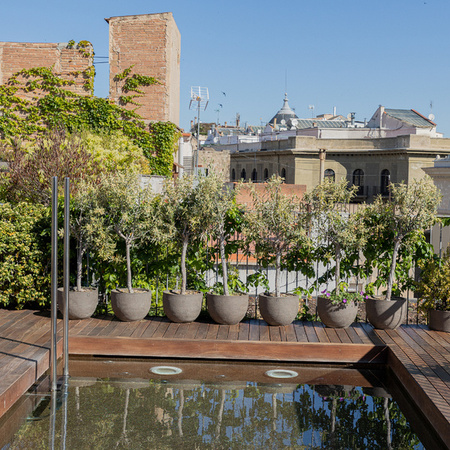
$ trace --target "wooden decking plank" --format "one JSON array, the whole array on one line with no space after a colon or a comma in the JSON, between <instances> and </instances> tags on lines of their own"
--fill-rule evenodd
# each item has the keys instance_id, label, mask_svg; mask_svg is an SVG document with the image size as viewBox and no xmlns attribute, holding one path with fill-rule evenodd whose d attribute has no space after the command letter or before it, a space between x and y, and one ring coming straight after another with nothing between
<instances>
[{"instance_id":1,"label":"wooden decking plank","mask_svg":"<svg viewBox=\"0 0 450 450\"><path fill-rule=\"evenodd\" d=\"M359 344L363 344L363 342L353 327L354 326L349 326L348 328L344 329L344 330L348 336L351 343Z\"/></svg>"},{"instance_id":2,"label":"wooden decking plank","mask_svg":"<svg viewBox=\"0 0 450 450\"><path fill-rule=\"evenodd\" d=\"M139 323L135 328L132 333L130 337L134 337L138 338L141 337L144 332L151 323L151 320L147 317L139 322Z\"/></svg>"},{"instance_id":3,"label":"wooden decking plank","mask_svg":"<svg viewBox=\"0 0 450 450\"><path fill-rule=\"evenodd\" d=\"M196 335L198 330L199 324L198 322L191 322L189 325L185 335L185 339L194 339Z\"/></svg>"},{"instance_id":4,"label":"wooden decking plank","mask_svg":"<svg viewBox=\"0 0 450 450\"><path fill-rule=\"evenodd\" d=\"M210 325L209 323L208 331L206 335L205 339L212 340L216 340L219 331L219 327L220 325L215 323L211 323Z\"/></svg>"},{"instance_id":5,"label":"wooden decking plank","mask_svg":"<svg viewBox=\"0 0 450 450\"><path fill-rule=\"evenodd\" d=\"M435 374L446 384L448 389L450 388L450 373L446 370L445 365L447 365L447 361L437 352L423 340L422 344L413 339L401 326L397 331L397 333L408 345ZM448 399L450 400L450 389Z\"/></svg>"},{"instance_id":6,"label":"wooden decking plank","mask_svg":"<svg viewBox=\"0 0 450 450\"><path fill-rule=\"evenodd\" d=\"M217 340L227 340L230 326L228 325L223 325L223 324L219 326L219 329L217 335Z\"/></svg>"},{"instance_id":7,"label":"wooden decking plank","mask_svg":"<svg viewBox=\"0 0 450 450\"><path fill-rule=\"evenodd\" d=\"M413 329L416 329L421 330L430 338L437 343L448 352L450 352L450 344L437 333L435 331L431 330L426 326L420 325L421 324L417 325L413 325Z\"/></svg>"},{"instance_id":8,"label":"wooden decking plank","mask_svg":"<svg viewBox=\"0 0 450 450\"><path fill-rule=\"evenodd\" d=\"M394 330L386 330L386 332L395 343L401 348L416 368L416 371L411 367L411 372L420 383L424 383L423 387L427 386L427 393L430 397L440 401L446 401L445 399L450 397L450 390L440 378L407 343L405 344L405 340ZM431 384L432 389L429 388Z\"/></svg>"},{"instance_id":9,"label":"wooden decking plank","mask_svg":"<svg viewBox=\"0 0 450 450\"><path fill-rule=\"evenodd\" d=\"M347 333L345 329L341 328L336 328L336 330L335 330L341 342L346 343L352 343L352 341Z\"/></svg>"},{"instance_id":10,"label":"wooden decking plank","mask_svg":"<svg viewBox=\"0 0 450 450\"><path fill-rule=\"evenodd\" d=\"M250 327L248 321L241 321L239 325L239 333L238 340L249 340Z\"/></svg>"},{"instance_id":11,"label":"wooden decking plank","mask_svg":"<svg viewBox=\"0 0 450 450\"><path fill-rule=\"evenodd\" d=\"M319 339L316 333L314 326L312 322L304 322L304 327L308 342L319 342Z\"/></svg>"},{"instance_id":12,"label":"wooden decking plank","mask_svg":"<svg viewBox=\"0 0 450 450\"><path fill-rule=\"evenodd\" d=\"M171 339L175 337L176 332L177 332L180 325L181 324L177 323L171 322L167 328L163 336L166 339Z\"/></svg>"},{"instance_id":13,"label":"wooden decking plank","mask_svg":"<svg viewBox=\"0 0 450 450\"><path fill-rule=\"evenodd\" d=\"M239 332L239 324L235 324L237 325L230 325L229 328L228 336L228 340L238 340Z\"/></svg>"},{"instance_id":14,"label":"wooden decking plank","mask_svg":"<svg viewBox=\"0 0 450 450\"><path fill-rule=\"evenodd\" d=\"M360 326L363 328L366 333L366 334L371 340L375 345L384 345L384 343L380 338L372 326L368 323L360 322Z\"/></svg>"},{"instance_id":15,"label":"wooden decking plank","mask_svg":"<svg viewBox=\"0 0 450 450\"><path fill-rule=\"evenodd\" d=\"M292 324L285 326L286 330L286 341L291 342L297 342L297 337L294 328L293 324Z\"/></svg>"},{"instance_id":16,"label":"wooden decking plank","mask_svg":"<svg viewBox=\"0 0 450 450\"><path fill-rule=\"evenodd\" d=\"M332 343L341 343L341 341L338 334L337 335L336 329L326 327L324 330L326 333L329 339L329 342Z\"/></svg>"},{"instance_id":17,"label":"wooden decking plank","mask_svg":"<svg viewBox=\"0 0 450 450\"><path fill-rule=\"evenodd\" d=\"M281 342L282 340L280 330L281 327L277 326L269 326L269 340L272 342Z\"/></svg>"},{"instance_id":18,"label":"wooden decking plank","mask_svg":"<svg viewBox=\"0 0 450 450\"><path fill-rule=\"evenodd\" d=\"M103 315L98 317L95 321L96 325L94 329L88 334L91 336L95 336L99 334L112 320L113 319L113 315L109 314L110 315Z\"/></svg>"},{"instance_id":19,"label":"wooden decking plank","mask_svg":"<svg viewBox=\"0 0 450 450\"><path fill-rule=\"evenodd\" d=\"M143 332L141 336L141 338L149 338L153 337L154 333L161 323L166 321L168 319L166 319L162 317L153 317L149 319L150 323L147 327Z\"/></svg>"},{"instance_id":20,"label":"wooden decking plank","mask_svg":"<svg viewBox=\"0 0 450 450\"><path fill-rule=\"evenodd\" d=\"M84 318L85 322L80 324L80 327L74 327L74 331L77 335L84 336L89 335L89 333L96 327L94 326L95 320L92 318L87 318L89 319L85 319Z\"/></svg>"},{"instance_id":21,"label":"wooden decking plank","mask_svg":"<svg viewBox=\"0 0 450 450\"><path fill-rule=\"evenodd\" d=\"M2 335L6 333L9 328L10 327L14 328L16 324L20 324L18 323L24 321L26 322L28 316L32 316L34 312L31 310L24 310L19 316L12 314L5 314L6 318L5 322L0 323L0 335Z\"/></svg>"},{"instance_id":22,"label":"wooden decking plank","mask_svg":"<svg viewBox=\"0 0 450 450\"><path fill-rule=\"evenodd\" d=\"M424 330L420 328L416 327L402 327L402 329L412 337L418 343L423 346L427 346L428 349L431 349L431 355L434 351L439 355L438 357L441 364L442 365L450 364L450 352L442 346L440 345L439 341L434 339Z\"/></svg>"},{"instance_id":23,"label":"wooden decking plank","mask_svg":"<svg viewBox=\"0 0 450 450\"><path fill-rule=\"evenodd\" d=\"M354 322L353 327L354 330L362 341L363 344L373 344L372 340L369 338L365 330L362 328L361 323L355 323Z\"/></svg>"},{"instance_id":24,"label":"wooden decking plank","mask_svg":"<svg viewBox=\"0 0 450 450\"><path fill-rule=\"evenodd\" d=\"M314 322L314 329L320 342L325 342L323 343L330 342L330 340L328 334L327 335L326 329L323 323L318 322Z\"/></svg>"},{"instance_id":25,"label":"wooden decking plank","mask_svg":"<svg viewBox=\"0 0 450 450\"><path fill-rule=\"evenodd\" d=\"M199 324L195 338L196 339L205 339L208 329L208 323L204 322L199 322Z\"/></svg>"},{"instance_id":26,"label":"wooden decking plank","mask_svg":"<svg viewBox=\"0 0 450 450\"><path fill-rule=\"evenodd\" d=\"M259 341L260 335L260 321L259 321L255 319L250 319L249 321L250 327L249 340Z\"/></svg>"},{"instance_id":27,"label":"wooden decking plank","mask_svg":"<svg viewBox=\"0 0 450 450\"><path fill-rule=\"evenodd\" d=\"M261 320L260 323L259 327L260 335L260 341L270 341L270 334L269 329L270 327L265 321Z\"/></svg>"},{"instance_id":28,"label":"wooden decking plank","mask_svg":"<svg viewBox=\"0 0 450 450\"><path fill-rule=\"evenodd\" d=\"M116 336L125 337L130 336L134 328L134 322L125 322L119 321L117 325L111 332L108 336Z\"/></svg>"},{"instance_id":29,"label":"wooden decking plank","mask_svg":"<svg viewBox=\"0 0 450 450\"><path fill-rule=\"evenodd\" d=\"M296 334L297 340L297 342L306 342L308 341L307 337L303 323L299 321L295 321L293 324L293 327Z\"/></svg>"},{"instance_id":30,"label":"wooden decking plank","mask_svg":"<svg viewBox=\"0 0 450 450\"><path fill-rule=\"evenodd\" d=\"M174 336L175 339L184 339L188 331L191 324L192 323L180 323L178 328Z\"/></svg>"},{"instance_id":31,"label":"wooden decking plank","mask_svg":"<svg viewBox=\"0 0 450 450\"><path fill-rule=\"evenodd\" d=\"M170 324L169 320L165 318L159 318L161 319L159 322L157 327L154 331L152 335L152 338L161 338L165 333Z\"/></svg>"}]
</instances>

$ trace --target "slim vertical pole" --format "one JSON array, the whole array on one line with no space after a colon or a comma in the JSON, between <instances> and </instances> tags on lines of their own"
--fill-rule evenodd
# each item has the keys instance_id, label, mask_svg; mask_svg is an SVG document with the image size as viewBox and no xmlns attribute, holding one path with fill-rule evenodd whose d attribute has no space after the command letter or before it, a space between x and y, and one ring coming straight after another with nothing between
<instances>
[{"instance_id":1,"label":"slim vertical pole","mask_svg":"<svg viewBox=\"0 0 450 450\"><path fill-rule=\"evenodd\" d=\"M68 344L69 322L68 307L69 309L69 274L70 270L69 265L69 252L70 248L69 244L70 238L69 222L70 218L70 179L66 177L64 180L64 263L64 278L63 282L64 292L64 312L63 317L64 321L63 336L63 347L64 367L63 371L64 379L64 383L67 385L69 373L69 361Z\"/></svg>"},{"instance_id":2,"label":"slim vertical pole","mask_svg":"<svg viewBox=\"0 0 450 450\"><path fill-rule=\"evenodd\" d=\"M58 239L57 235L58 219L58 206L57 199L58 177L52 177L52 210L51 233L51 353L50 357L51 377L51 390L56 392L57 386L57 296L58 270L57 263Z\"/></svg>"}]
</instances>

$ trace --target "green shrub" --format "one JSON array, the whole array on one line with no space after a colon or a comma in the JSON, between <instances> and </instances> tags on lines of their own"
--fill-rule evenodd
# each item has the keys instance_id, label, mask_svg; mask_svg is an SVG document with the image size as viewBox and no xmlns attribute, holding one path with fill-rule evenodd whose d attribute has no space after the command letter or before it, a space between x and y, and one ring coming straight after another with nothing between
<instances>
[{"instance_id":1,"label":"green shrub","mask_svg":"<svg viewBox=\"0 0 450 450\"><path fill-rule=\"evenodd\" d=\"M48 304L50 296L50 260L49 256L50 232L50 224L48 208L37 204L20 203L14 206L7 203L0 205L0 305L13 308L20 309L26 304L44 306Z\"/></svg>"}]
</instances>

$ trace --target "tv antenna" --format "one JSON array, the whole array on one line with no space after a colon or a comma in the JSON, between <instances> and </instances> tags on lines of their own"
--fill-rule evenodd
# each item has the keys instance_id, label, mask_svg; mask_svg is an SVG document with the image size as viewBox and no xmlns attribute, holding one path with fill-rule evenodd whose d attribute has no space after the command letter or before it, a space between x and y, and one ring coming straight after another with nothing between
<instances>
[{"instance_id":1,"label":"tv antenna","mask_svg":"<svg viewBox=\"0 0 450 450\"><path fill-rule=\"evenodd\" d=\"M201 110L205 111L208 105L209 101L209 93L208 88L204 87L196 86L192 86L190 99L189 109L197 108L197 147L196 151L194 155L194 176L197 177L198 175L198 153L200 149L200 112Z\"/></svg>"},{"instance_id":2,"label":"tv antenna","mask_svg":"<svg viewBox=\"0 0 450 450\"><path fill-rule=\"evenodd\" d=\"M313 119L314 115L314 111L315 107L314 105L310 105L309 104L308 109L311 110L311 116Z\"/></svg>"}]
</instances>

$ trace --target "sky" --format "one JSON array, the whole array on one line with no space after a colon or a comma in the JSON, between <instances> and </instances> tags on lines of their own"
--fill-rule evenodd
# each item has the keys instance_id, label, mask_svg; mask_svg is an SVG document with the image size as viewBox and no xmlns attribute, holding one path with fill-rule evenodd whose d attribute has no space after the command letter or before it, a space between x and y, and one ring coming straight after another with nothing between
<instances>
[{"instance_id":1,"label":"sky","mask_svg":"<svg viewBox=\"0 0 450 450\"><path fill-rule=\"evenodd\" d=\"M201 120L207 122L234 123L239 112L242 124L258 125L267 123L282 106L285 91L288 95L290 105L300 118L308 118L315 114L332 113L335 106L338 114L356 113L356 120L370 119L380 104L388 108L414 109L424 115L434 114L438 131L450 138L450 0L380 0L376 1L352 0L286 0L282 2L265 0L192 1L182 0L78 0L73 2L24 0L12 2L3 1L0 18L0 41L25 42L60 42L88 40L93 44L96 57L108 56L108 26L104 19L115 16L172 12L181 34L180 127L187 129L198 111L189 109L190 86L208 87L210 99L207 109L201 113ZM95 95L105 98L108 94L108 64L97 64L96 68Z\"/></svg>"}]
</instances>

